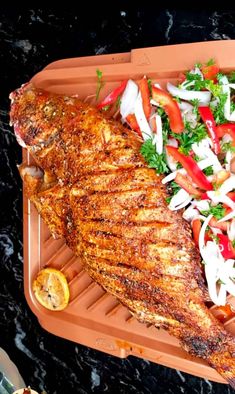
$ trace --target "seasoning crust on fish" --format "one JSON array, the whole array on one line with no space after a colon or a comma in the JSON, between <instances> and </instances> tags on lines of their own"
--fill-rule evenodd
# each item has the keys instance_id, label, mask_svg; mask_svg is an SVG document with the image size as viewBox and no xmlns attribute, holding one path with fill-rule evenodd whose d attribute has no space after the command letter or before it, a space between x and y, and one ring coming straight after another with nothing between
<instances>
[{"instance_id":1,"label":"seasoning crust on fish","mask_svg":"<svg viewBox=\"0 0 235 394\"><path fill-rule=\"evenodd\" d=\"M20 165L20 172L24 182L27 195L35 205L54 237L64 237L68 245L83 262L85 269L94 280L110 293L117 297L133 314L139 320L166 329L169 333L179 339L182 345L190 354L203 358L225 378L235 388L235 343L233 338L209 311L204 302L207 296L201 269L200 254L193 241L189 224L183 219L181 213L169 210L166 203L167 191L156 172L148 167L140 153L141 141L134 132L126 128L120 123L107 118L96 109L74 97L66 97L35 89L30 83L23 87L11 94L12 103L10 116L18 141L25 146L36 161L36 166Z\"/></svg>"}]
</instances>

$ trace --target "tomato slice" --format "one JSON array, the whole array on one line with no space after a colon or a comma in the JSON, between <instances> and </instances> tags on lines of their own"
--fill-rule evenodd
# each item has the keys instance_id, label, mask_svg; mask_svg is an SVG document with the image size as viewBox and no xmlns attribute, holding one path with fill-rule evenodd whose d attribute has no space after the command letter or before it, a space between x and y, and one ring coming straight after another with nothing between
<instances>
[{"instance_id":1,"label":"tomato slice","mask_svg":"<svg viewBox=\"0 0 235 394\"><path fill-rule=\"evenodd\" d=\"M150 94L148 83L146 76L144 76L139 83L139 87L142 99L143 107L145 115L148 121L151 113Z\"/></svg>"},{"instance_id":2,"label":"tomato slice","mask_svg":"<svg viewBox=\"0 0 235 394\"><path fill-rule=\"evenodd\" d=\"M202 192L198 189L193 186L191 180L186 176L178 172L174 180L175 182L191 195L195 196L196 198L200 198L202 194Z\"/></svg>"},{"instance_id":3,"label":"tomato slice","mask_svg":"<svg viewBox=\"0 0 235 394\"><path fill-rule=\"evenodd\" d=\"M198 187L206 191L213 190L213 186L212 185L207 179L205 175L196 162L197 161L194 161L192 157L188 156L185 155L179 152L177 148L167 145L166 148L167 152L177 161L180 162L187 172L188 174L192 179Z\"/></svg>"},{"instance_id":4,"label":"tomato slice","mask_svg":"<svg viewBox=\"0 0 235 394\"><path fill-rule=\"evenodd\" d=\"M192 226L193 238L196 245L199 246L199 236L201 229L202 225L200 219L194 219L192 222Z\"/></svg>"},{"instance_id":5,"label":"tomato slice","mask_svg":"<svg viewBox=\"0 0 235 394\"><path fill-rule=\"evenodd\" d=\"M184 129L184 125L179 107L176 101L172 98L170 94L161 89L154 86L152 88L152 96L153 100L157 102L165 111L169 118L170 127L173 132L176 133L182 133Z\"/></svg>"},{"instance_id":6,"label":"tomato slice","mask_svg":"<svg viewBox=\"0 0 235 394\"><path fill-rule=\"evenodd\" d=\"M143 139L141 131L135 116L134 114L129 114L126 118L126 120L131 129L133 130Z\"/></svg>"},{"instance_id":7,"label":"tomato slice","mask_svg":"<svg viewBox=\"0 0 235 394\"><path fill-rule=\"evenodd\" d=\"M203 66L201 69L201 70L205 79L213 80L217 78L216 77L219 71L219 67L215 64L212 65L207 66Z\"/></svg>"}]
</instances>

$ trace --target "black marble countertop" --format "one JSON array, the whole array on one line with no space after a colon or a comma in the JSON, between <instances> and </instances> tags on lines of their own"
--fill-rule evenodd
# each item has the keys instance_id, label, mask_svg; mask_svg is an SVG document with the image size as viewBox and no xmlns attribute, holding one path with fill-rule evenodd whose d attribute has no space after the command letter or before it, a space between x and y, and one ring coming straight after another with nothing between
<instances>
[{"instance_id":1,"label":"black marble countertop","mask_svg":"<svg viewBox=\"0 0 235 394\"><path fill-rule=\"evenodd\" d=\"M152 6L143 10L131 5L118 9L111 2L108 8L93 12L79 10L55 11L51 9L23 11L13 7L0 9L0 237L0 347L4 348L18 367L27 384L39 391L45 390L48 394L87 393L175 393L232 393L228 386L209 382L150 362L132 357L122 360L51 335L43 330L27 305L23 293L22 222L22 188L16 165L21 162L21 151L8 124L9 92L25 82L44 66L52 61L62 58L128 51L133 48L189 42L235 38L235 11L225 10L210 11L162 10Z\"/></svg>"}]
</instances>

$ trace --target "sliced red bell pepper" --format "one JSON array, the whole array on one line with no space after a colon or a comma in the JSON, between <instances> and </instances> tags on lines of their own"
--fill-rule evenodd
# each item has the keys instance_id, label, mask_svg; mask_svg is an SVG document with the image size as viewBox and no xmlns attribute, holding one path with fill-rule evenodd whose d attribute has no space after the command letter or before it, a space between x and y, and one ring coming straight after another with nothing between
<instances>
[{"instance_id":1,"label":"sliced red bell pepper","mask_svg":"<svg viewBox=\"0 0 235 394\"><path fill-rule=\"evenodd\" d=\"M225 134L229 134L232 138L233 139L232 144L234 147L235 145L235 124L230 123L227 123L220 125L216 127L216 131L217 131L218 138L222 138Z\"/></svg>"},{"instance_id":2,"label":"sliced red bell pepper","mask_svg":"<svg viewBox=\"0 0 235 394\"><path fill-rule=\"evenodd\" d=\"M212 80L216 79L216 77L219 71L219 67L215 64L207 66L203 66L201 69L201 70L205 79L209 79Z\"/></svg>"},{"instance_id":3,"label":"sliced red bell pepper","mask_svg":"<svg viewBox=\"0 0 235 394\"><path fill-rule=\"evenodd\" d=\"M212 185L207 179L205 175L201 169L199 167L196 161L194 161L192 157L188 156L186 156L178 151L178 149L174 147L167 145L166 147L167 151L176 161L181 163L181 164L185 169L190 177L191 177L193 181L199 188L207 191L212 190L213 190L213 186Z\"/></svg>"},{"instance_id":4,"label":"sliced red bell pepper","mask_svg":"<svg viewBox=\"0 0 235 394\"><path fill-rule=\"evenodd\" d=\"M226 195L234 202L235 202L235 192L230 192Z\"/></svg>"},{"instance_id":5,"label":"sliced red bell pepper","mask_svg":"<svg viewBox=\"0 0 235 394\"><path fill-rule=\"evenodd\" d=\"M219 242L220 249L221 253L224 258L228 259L233 258L231 259L235 258L235 250L232 245L232 244L227 235L221 234L217 234L217 235Z\"/></svg>"},{"instance_id":6,"label":"sliced red bell pepper","mask_svg":"<svg viewBox=\"0 0 235 394\"><path fill-rule=\"evenodd\" d=\"M109 105L113 104L123 92L125 89L127 84L127 80L125 80L116 88L103 99L97 106L98 109L100 109Z\"/></svg>"},{"instance_id":7,"label":"sliced red bell pepper","mask_svg":"<svg viewBox=\"0 0 235 394\"><path fill-rule=\"evenodd\" d=\"M201 199L202 200L208 200L209 198L206 192L204 192L203 194L202 192Z\"/></svg>"},{"instance_id":8,"label":"sliced red bell pepper","mask_svg":"<svg viewBox=\"0 0 235 394\"><path fill-rule=\"evenodd\" d=\"M199 112L201 117L207 128L209 134L212 140L215 154L219 154L221 149L220 146L219 139L217 134L217 130L213 114L210 108L206 106L204 107L198 107Z\"/></svg>"},{"instance_id":9,"label":"sliced red bell pepper","mask_svg":"<svg viewBox=\"0 0 235 394\"><path fill-rule=\"evenodd\" d=\"M194 219L192 222L192 226L193 238L196 245L199 246L199 236L201 229L202 225L200 219Z\"/></svg>"},{"instance_id":10,"label":"sliced red bell pepper","mask_svg":"<svg viewBox=\"0 0 235 394\"><path fill-rule=\"evenodd\" d=\"M169 118L170 127L173 132L176 133L182 133L184 129L184 124L183 122L181 113L176 101L172 98L170 94L157 87L153 86L152 89L152 96L153 100L157 102L165 111Z\"/></svg>"},{"instance_id":11,"label":"sliced red bell pepper","mask_svg":"<svg viewBox=\"0 0 235 394\"><path fill-rule=\"evenodd\" d=\"M139 126L135 116L134 114L129 114L126 118L126 120L131 129L134 130L143 140L143 137Z\"/></svg>"},{"instance_id":12,"label":"sliced red bell pepper","mask_svg":"<svg viewBox=\"0 0 235 394\"><path fill-rule=\"evenodd\" d=\"M146 76L144 76L139 83L139 89L141 94L143 106L144 112L147 120L149 120L149 119L151 112L150 96L150 92L147 79Z\"/></svg>"},{"instance_id":13,"label":"sliced red bell pepper","mask_svg":"<svg viewBox=\"0 0 235 394\"><path fill-rule=\"evenodd\" d=\"M202 192L198 189L193 186L191 180L186 176L178 172L174 180L174 181L191 195L195 196L196 198L200 198L202 194Z\"/></svg>"}]
</instances>

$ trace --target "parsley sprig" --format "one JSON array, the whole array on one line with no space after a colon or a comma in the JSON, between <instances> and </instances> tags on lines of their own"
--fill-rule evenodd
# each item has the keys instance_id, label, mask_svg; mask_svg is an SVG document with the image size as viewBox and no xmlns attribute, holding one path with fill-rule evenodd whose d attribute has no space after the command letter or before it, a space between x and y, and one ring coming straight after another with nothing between
<instances>
[{"instance_id":1,"label":"parsley sprig","mask_svg":"<svg viewBox=\"0 0 235 394\"><path fill-rule=\"evenodd\" d=\"M102 78L103 76L103 72L98 69L96 70L97 80L96 96L96 100L97 102L100 94L100 92L104 85L105 84Z\"/></svg>"},{"instance_id":2,"label":"parsley sprig","mask_svg":"<svg viewBox=\"0 0 235 394\"><path fill-rule=\"evenodd\" d=\"M225 215L225 209L221 203L220 203L215 206L211 206L213 205L209 204L210 207L209 210L201 211L202 215L207 216L209 216L211 214L218 220L222 219Z\"/></svg>"},{"instance_id":3,"label":"parsley sprig","mask_svg":"<svg viewBox=\"0 0 235 394\"><path fill-rule=\"evenodd\" d=\"M150 168L152 168L156 169L157 173L161 174L165 174L169 172L169 170L166 163L166 157L165 153L159 154L156 152L156 148L154 144L153 146L152 139L148 139L142 144L141 149L140 151L143 156L148 164Z\"/></svg>"}]
</instances>

